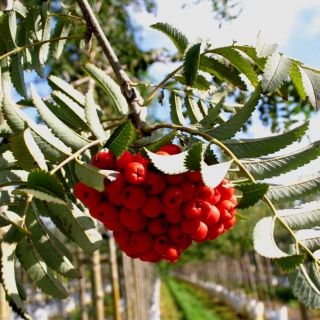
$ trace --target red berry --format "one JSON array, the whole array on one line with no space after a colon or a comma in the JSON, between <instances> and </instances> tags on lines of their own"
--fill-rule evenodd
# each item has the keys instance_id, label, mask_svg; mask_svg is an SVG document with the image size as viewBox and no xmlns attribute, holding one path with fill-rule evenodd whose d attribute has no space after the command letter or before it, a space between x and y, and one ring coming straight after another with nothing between
<instances>
[{"instance_id":1,"label":"red berry","mask_svg":"<svg viewBox=\"0 0 320 320\"><path fill-rule=\"evenodd\" d=\"M168 153L164 151L157 151L156 154L163 156L169 156L169 153Z\"/></svg>"},{"instance_id":2,"label":"red berry","mask_svg":"<svg viewBox=\"0 0 320 320\"><path fill-rule=\"evenodd\" d=\"M181 225L170 225L168 229L168 233L169 237L172 241L174 243L179 243L183 241L186 238L187 234L183 232L180 226Z\"/></svg>"},{"instance_id":3,"label":"red berry","mask_svg":"<svg viewBox=\"0 0 320 320\"><path fill-rule=\"evenodd\" d=\"M186 179L187 179L193 182L197 182L202 180L201 172L199 171L189 171L185 173L185 175Z\"/></svg>"},{"instance_id":4,"label":"red berry","mask_svg":"<svg viewBox=\"0 0 320 320\"><path fill-rule=\"evenodd\" d=\"M164 259L171 263L176 263L180 257L181 255L181 251L178 246L179 245L171 245L168 250L164 253Z\"/></svg>"},{"instance_id":5,"label":"red berry","mask_svg":"<svg viewBox=\"0 0 320 320\"><path fill-rule=\"evenodd\" d=\"M219 236L224 232L224 225L221 223L211 226L209 226L208 229L205 239L208 240L213 240L217 238Z\"/></svg>"},{"instance_id":6,"label":"red berry","mask_svg":"<svg viewBox=\"0 0 320 320\"><path fill-rule=\"evenodd\" d=\"M179 185L184 179L184 175L182 172L181 174L177 174L171 175L168 174L164 175L165 179L167 184L172 185Z\"/></svg>"},{"instance_id":7,"label":"red berry","mask_svg":"<svg viewBox=\"0 0 320 320\"><path fill-rule=\"evenodd\" d=\"M110 151L106 151L108 152L101 151L101 152L93 156L91 160L91 165L92 165L100 169L107 170L113 169L114 164L115 162L115 158L112 152Z\"/></svg>"},{"instance_id":8,"label":"red berry","mask_svg":"<svg viewBox=\"0 0 320 320\"><path fill-rule=\"evenodd\" d=\"M105 192L107 195L111 193L116 194L120 194L123 189L125 185L125 180L123 174L120 172L119 172L115 180L111 181L109 179L105 179L104 182Z\"/></svg>"},{"instance_id":9,"label":"red berry","mask_svg":"<svg viewBox=\"0 0 320 320\"><path fill-rule=\"evenodd\" d=\"M75 186L74 188L75 196L82 202L90 209L95 207L102 201L103 195L98 191L92 188L87 186L83 183L82 182L78 182Z\"/></svg>"},{"instance_id":10,"label":"red berry","mask_svg":"<svg viewBox=\"0 0 320 320\"><path fill-rule=\"evenodd\" d=\"M139 209L143 206L146 201L146 194L143 188L142 188L138 186L126 186L123 190L121 194L121 198L123 205L127 208L131 210L135 210Z\"/></svg>"},{"instance_id":11,"label":"red berry","mask_svg":"<svg viewBox=\"0 0 320 320\"><path fill-rule=\"evenodd\" d=\"M236 213L235 206L231 201L227 200L222 200L224 201L219 202L216 206L220 213L220 221L225 221L229 220L234 217Z\"/></svg>"},{"instance_id":12,"label":"red berry","mask_svg":"<svg viewBox=\"0 0 320 320\"><path fill-rule=\"evenodd\" d=\"M179 211L181 210L177 211L173 214L166 214L165 216L167 221L171 223L172 224L176 224L180 223L183 218L183 215L181 211Z\"/></svg>"},{"instance_id":13,"label":"red berry","mask_svg":"<svg viewBox=\"0 0 320 320\"><path fill-rule=\"evenodd\" d=\"M191 238L196 242L199 242L205 239L206 235L208 231L208 229L207 225L200 221L200 224L198 229L194 232L190 234Z\"/></svg>"},{"instance_id":14,"label":"red berry","mask_svg":"<svg viewBox=\"0 0 320 320\"><path fill-rule=\"evenodd\" d=\"M153 241L153 247L154 251L162 255L169 249L171 245L171 241L167 235L158 235L160 236L156 236Z\"/></svg>"},{"instance_id":15,"label":"red berry","mask_svg":"<svg viewBox=\"0 0 320 320\"><path fill-rule=\"evenodd\" d=\"M164 205L162 208L162 212L166 214L166 216L172 215L176 215L180 210L180 206L176 207L168 207Z\"/></svg>"},{"instance_id":16,"label":"red berry","mask_svg":"<svg viewBox=\"0 0 320 320\"><path fill-rule=\"evenodd\" d=\"M131 232L125 227L124 226L121 230L117 231L113 231L113 235L117 243L123 243L121 244L129 243L131 235Z\"/></svg>"},{"instance_id":17,"label":"red berry","mask_svg":"<svg viewBox=\"0 0 320 320\"><path fill-rule=\"evenodd\" d=\"M179 249L181 250L185 250L191 246L192 242L192 238L188 235L187 235L184 240L176 244Z\"/></svg>"},{"instance_id":18,"label":"red berry","mask_svg":"<svg viewBox=\"0 0 320 320\"><path fill-rule=\"evenodd\" d=\"M201 217L201 221L205 223L208 227L214 225L219 222L220 216L220 212L216 206L212 205L211 208L209 215L208 214L205 218Z\"/></svg>"},{"instance_id":19,"label":"red berry","mask_svg":"<svg viewBox=\"0 0 320 320\"><path fill-rule=\"evenodd\" d=\"M120 158L115 161L114 169L118 171L123 171L128 164L132 162L133 162L133 155L129 152L126 150L120 157Z\"/></svg>"},{"instance_id":20,"label":"red berry","mask_svg":"<svg viewBox=\"0 0 320 320\"><path fill-rule=\"evenodd\" d=\"M117 206L121 206L123 205L121 196L121 192L120 194L115 193L111 193L109 194L108 195L109 201L113 204Z\"/></svg>"},{"instance_id":21,"label":"red berry","mask_svg":"<svg viewBox=\"0 0 320 320\"><path fill-rule=\"evenodd\" d=\"M183 218L180 224L182 231L186 233L191 233L196 232L199 228L200 224L200 220L198 219L193 219Z\"/></svg>"},{"instance_id":22,"label":"red berry","mask_svg":"<svg viewBox=\"0 0 320 320\"><path fill-rule=\"evenodd\" d=\"M159 173L149 172L148 173L144 182L143 185L147 193L150 194L154 195L159 194L165 189L166 183L163 175Z\"/></svg>"},{"instance_id":23,"label":"red berry","mask_svg":"<svg viewBox=\"0 0 320 320\"><path fill-rule=\"evenodd\" d=\"M131 227L135 225L141 220L142 220L143 216L142 212L139 210L130 210L125 207L122 207L120 211L119 218L122 223L127 227Z\"/></svg>"},{"instance_id":24,"label":"red berry","mask_svg":"<svg viewBox=\"0 0 320 320\"><path fill-rule=\"evenodd\" d=\"M184 180L177 186L182 190L183 196L183 201L187 201L193 198L195 195L196 190L195 185L194 183L188 180Z\"/></svg>"},{"instance_id":25,"label":"red berry","mask_svg":"<svg viewBox=\"0 0 320 320\"><path fill-rule=\"evenodd\" d=\"M238 203L237 197L234 195L227 200L231 201L236 207Z\"/></svg>"},{"instance_id":26,"label":"red berry","mask_svg":"<svg viewBox=\"0 0 320 320\"><path fill-rule=\"evenodd\" d=\"M119 216L119 212L117 208L107 200L105 200L100 203L97 207L92 210L90 210L90 214L95 218L105 224L106 223L113 223L118 220Z\"/></svg>"},{"instance_id":27,"label":"red berry","mask_svg":"<svg viewBox=\"0 0 320 320\"><path fill-rule=\"evenodd\" d=\"M213 199L214 195L214 191L213 189L208 187L203 184L204 185L199 186L198 192L197 196L201 198L203 200L209 202Z\"/></svg>"},{"instance_id":28,"label":"red berry","mask_svg":"<svg viewBox=\"0 0 320 320\"><path fill-rule=\"evenodd\" d=\"M235 225L236 221L236 216L234 216L234 217L228 220L224 221L223 220L224 229L226 230L231 228Z\"/></svg>"},{"instance_id":29,"label":"red berry","mask_svg":"<svg viewBox=\"0 0 320 320\"><path fill-rule=\"evenodd\" d=\"M169 207L170 208L175 208L179 207L182 202L183 198L182 190L175 186L168 186L164 191L162 195L162 200L165 206Z\"/></svg>"},{"instance_id":30,"label":"red berry","mask_svg":"<svg viewBox=\"0 0 320 320\"><path fill-rule=\"evenodd\" d=\"M139 257L142 254L138 252L131 246L130 242L125 244L119 244L119 248L128 256L131 258L135 259Z\"/></svg>"},{"instance_id":31,"label":"red berry","mask_svg":"<svg viewBox=\"0 0 320 320\"><path fill-rule=\"evenodd\" d=\"M147 225L148 222L148 218L146 216L142 215L142 218L133 225L129 227L128 226L129 231L134 232L140 231L144 229Z\"/></svg>"},{"instance_id":32,"label":"red berry","mask_svg":"<svg viewBox=\"0 0 320 320\"><path fill-rule=\"evenodd\" d=\"M197 197L194 197L194 198L184 203L182 207L182 212L184 216L190 219L193 219L200 218L204 211L204 201Z\"/></svg>"},{"instance_id":33,"label":"red berry","mask_svg":"<svg viewBox=\"0 0 320 320\"><path fill-rule=\"evenodd\" d=\"M170 155L178 154L182 152L182 150L178 145L174 144L167 144L169 145L165 145L160 148L160 152L161 151L167 152Z\"/></svg>"},{"instance_id":34,"label":"red berry","mask_svg":"<svg viewBox=\"0 0 320 320\"><path fill-rule=\"evenodd\" d=\"M131 245L136 251L141 252L145 252L149 251L152 247L153 243L153 239L151 234L149 232L145 231L139 231L132 234L130 238L130 243Z\"/></svg>"},{"instance_id":35,"label":"red berry","mask_svg":"<svg viewBox=\"0 0 320 320\"><path fill-rule=\"evenodd\" d=\"M138 153L133 155L133 160L134 162L138 162L142 164L143 164L143 165L146 169L148 166L149 163L150 165L150 160L149 160L141 155L142 154Z\"/></svg>"},{"instance_id":36,"label":"red berry","mask_svg":"<svg viewBox=\"0 0 320 320\"><path fill-rule=\"evenodd\" d=\"M162 207L163 207L162 203L159 197L155 195L154 195L147 197L147 198L144 204L141 209L142 212L145 216L150 217L156 217L160 215L162 211Z\"/></svg>"},{"instance_id":37,"label":"red berry","mask_svg":"<svg viewBox=\"0 0 320 320\"><path fill-rule=\"evenodd\" d=\"M168 222L165 218L161 217L157 217L157 218L150 219L147 226L147 230L153 235L158 235L163 234L167 231L168 227Z\"/></svg>"},{"instance_id":38,"label":"red berry","mask_svg":"<svg viewBox=\"0 0 320 320\"><path fill-rule=\"evenodd\" d=\"M230 198L234 195L235 189L230 185L232 185L230 181L227 179L223 179L221 183L219 184L217 188L219 191L223 200L225 200Z\"/></svg>"},{"instance_id":39,"label":"red berry","mask_svg":"<svg viewBox=\"0 0 320 320\"><path fill-rule=\"evenodd\" d=\"M210 203L210 204L214 205L218 203L220 201L221 197L221 195L218 189L219 188L214 188L214 194L213 198L209 201Z\"/></svg>"},{"instance_id":40,"label":"red berry","mask_svg":"<svg viewBox=\"0 0 320 320\"><path fill-rule=\"evenodd\" d=\"M141 163L135 162L131 162L126 166L124 170L124 174L125 180L129 183L133 185L138 185L143 183L146 177L147 173L147 172L145 168Z\"/></svg>"},{"instance_id":41,"label":"red berry","mask_svg":"<svg viewBox=\"0 0 320 320\"><path fill-rule=\"evenodd\" d=\"M153 250L154 249L152 249L144 253L142 253L139 257L139 259L143 261L148 261L153 263L157 263L158 262L162 259L162 255L161 255Z\"/></svg>"}]
</instances>

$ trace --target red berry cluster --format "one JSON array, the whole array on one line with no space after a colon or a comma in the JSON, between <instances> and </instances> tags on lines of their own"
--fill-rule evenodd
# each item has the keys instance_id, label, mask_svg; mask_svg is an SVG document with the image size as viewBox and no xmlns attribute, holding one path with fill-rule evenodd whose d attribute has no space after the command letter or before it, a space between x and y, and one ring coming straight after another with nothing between
<instances>
[{"instance_id":1,"label":"red berry cluster","mask_svg":"<svg viewBox=\"0 0 320 320\"><path fill-rule=\"evenodd\" d=\"M200 171L191 171L180 174L170 175L159 172L148 160L138 153L133 155L126 150L117 161L111 151L97 153L92 159L92 165L101 169L118 171L119 173L116 179L112 182L105 178L105 190L100 192L79 182L75 185L75 196L88 207L91 215L103 223L106 228L112 231L115 239L121 250L131 257L156 263L162 259L174 263L179 259L181 252L189 247L193 241L198 242L213 240L233 226L237 220L235 216L237 200L234 194L234 188L230 187L230 183L226 178L214 189L208 187L203 183ZM173 144L163 147L156 153L165 156L181 153L181 147Z\"/></svg>"}]
</instances>

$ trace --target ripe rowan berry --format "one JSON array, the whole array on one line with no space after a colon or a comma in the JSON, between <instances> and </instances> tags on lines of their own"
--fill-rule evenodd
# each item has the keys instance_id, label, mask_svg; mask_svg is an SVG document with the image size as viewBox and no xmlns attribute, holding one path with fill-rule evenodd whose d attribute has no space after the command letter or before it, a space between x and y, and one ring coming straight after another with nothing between
<instances>
[{"instance_id":1,"label":"ripe rowan berry","mask_svg":"<svg viewBox=\"0 0 320 320\"><path fill-rule=\"evenodd\" d=\"M182 214L181 210L176 211L175 213L171 214L165 214L166 220L172 224L177 224L181 222L183 218L183 214Z\"/></svg>"},{"instance_id":2,"label":"ripe rowan berry","mask_svg":"<svg viewBox=\"0 0 320 320\"><path fill-rule=\"evenodd\" d=\"M218 189L219 188L214 188L214 193L213 197L210 201L209 200L210 204L214 205L218 203L220 201L221 197L221 195Z\"/></svg>"},{"instance_id":3,"label":"ripe rowan berry","mask_svg":"<svg viewBox=\"0 0 320 320\"><path fill-rule=\"evenodd\" d=\"M195 185L194 183L188 180L183 180L178 186L181 190L183 194L183 201L187 201L193 198L195 195L196 190Z\"/></svg>"},{"instance_id":4,"label":"ripe rowan berry","mask_svg":"<svg viewBox=\"0 0 320 320\"><path fill-rule=\"evenodd\" d=\"M142 164L146 169L151 162L149 161L151 160L149 160L141 155L140 153L137 153L133 155L133 160L134 162L138 162Z\"/></svg>"},{"instance_id":5,"label":"ripe rowan berry","mask_svg":"<svg viewBox=\"0 0 320 320\"><path fill-rule=\"evenodd\" d=\"M168 250L172 243L171 242L170 238L166 235L158 235L160 236L156 236L153 241L153 247L154 251L162 255Z\"/></svg>"},{"instance_id":6,"label":"ripe rowan berry","mask_svg":"<svg viewBox=\"0 0 320 320\"><path fill-rule=\"evenodd\" d=\"M121 196L121 192L120 194L114 193L109 193L108 196L109 201L113 204L117 206L121 206L123 205Z\"/></svg>"},{"instance_id":7,"label":"ripe rowan berry","mask_svg":"<svg viewBox=\"0 0 320 320\"><path fill-rule=\"evenodd\" d=\"M121 250L128 256L133 259L137 259L142 254L138 252L131 246L131 244L129 243L121 244L120 242L119 246L120 250Z\"/></svg>"},{"instance_id":8,"label":"ripe rowan berry","mask_svg":"<svg viewBox=\"0 0 320 320\"><path fill-rule=\"evenodd\" d=\"M179 207L182 202L183 198L182 190L175 186L168 186L164 191L162 195L162 200L165 206L169 207L170 208L175 208Z\"/></svg>"},{"instance_id":9,"label":"ripe rowan berry","mask_svg":"<svg viewBox=\"0 0 320 320\"><path fill-rule=\"evenodd\" d=\"M100 169L106 170L110 170L113 169L115 161L115 159L114 154L110 151L102 151L92 157L91 161L91 165L92 165Z\"/></svg>"},{"instance_id":10,"label":"ripe rowan berry","mask_svg":"<svg viewBox=\"0 0 320 320\"><path fill-rule=\"evenodd\" d=\"M125 227L121 228L123 229L117 231L113 231L113 235L115 239L118 244L123 243L121 244L129 243L131 235L131 232Z\"/></svg>"},{"instance_id":11,"label":"ripe rowan berry","mask_svg":"<svg viewBox=\"0 0 320 320\"><path fill-rule=\"evenodd\" d=\"M181 183L184 179L184 174L182 173L180 174L176 174L172 175L166 174L164 175L166 183L170 185L177 185L181 184Z\"/></svg>"},{"instance_id":12,"label":"ripe rowan berry","mask_svg":"<svg viewBox=\"0 0 320 320\"><path fill-rule=\"evenodd\" d=\"M180 224L181 230L186 233L191 233L195 232L199 229L200 223L200 219L193 219L183 218Z\"/></svg>"},{"instance_id":13,"label":"ripe rowan berry","mask_svg":"<svg viewBox=\"0 0 320 320\"><path fill-rule=\"evenodd\" d=\"M149 251L152 247L153 243L153 239L151 234L148 232L143 230L144 231L133 232L130 238L130 243L133 248L138 252L145 252Z\"/></svg>"},{"instance_id":14,"label":"ripe rowan berry","mask_svg":"<svg viewBox=\"0 0 320 320\"><path fill-rule=\"evenodd\" d=\"M148 171L148 173L144 182L143 181L143 186L148 194L154 195L162 193L166 186L166 184L164 176L162 174L153 172L152 171Z\"/></svg>"},{"instance_id":15,"label":"ripe rowan berry","mask_svg":"<svg viewBox=\"0 0 320 320\"><path fill-rule=\"evenodd\" d=\"M188 234L185 238L185 239L180 242L176 244L179 249L181 250L185 250L191 246L193 240L192 239Z\"/></svg>"},{"instance_id":16,"label":"ripe rowan berry","mask_svg":"<svg viewBox=\"0 0 320 320\"><path fill-rule=\"evenodd\" d=\"M185 173L186 180L187 178L188 180L193 182L197 182L202 180L201 172L199 171L189 171Z\"/></svg>"},{"instance_id":17,"label":"ripe rowan berry","mask_svg":"<svg viewBox=\"0 0 320 320\"><path fill-rule=\"evenodd\" d=\"M160 148L160 152L161 151L167 152L170 155L178 154L182 152L182 150L178 145L174 144L168 144L163 146Z\"/></svg>"},{"instance_id":18,"label":"ripe rowan berry","mask_svg":"<svg viewBox=\"0 0 320 320\"><path fill-rule=\"evenodd\" d=\"M105 201L100 202L100 204L92 210L90 210L90 214L96 219L102 222L103 223L112 223L119 219L119 212L117 208L107 200L103 200Z\"/></svg>"},{"instance_id":19,"label":"ripe rowan berry","mask_svg":"<svg viewBox=\"0 0 320 320\"><path fill-rule=\"evenodd\" d=\"M182 212L184 216L190 219L193 219L200 218L204 211L204 207L202 199L198 198L199 197L195 197L190 200L186 202L183 203L182 208Z\"/></svg>"},{"instance_id":20,"label":"ripe rowan berry","mask_svg":"<svg viewBox=\"0 0 320 320\"><path fill-rule=\"evenodd\" d=\"M122 155L121 155L119 159L116 160L114 165L114 169L118 171L123 171L128 164L132 162L133 162L133 156L129 151L125 150Z\"/></svg>"},{"instance_id":21,"label":"ripe rowan berry","mask_svg":"<svg viewBox=\"0 0 320 320\"><path fill-rule=\"evenodd\" d=\"M236 216L234 216L234 217L228 220L224 221L223 220L224 229L226 230L231 228L235 225L236 221Z\"/></svg>"},{"instance_id":22,"label":"ripe rowan berry","mask_svg":"<svg viewBox=\"0 0 320 320\"><path fill-rule=\"evenodd\" d=\"M157 218L150 219L147 226L147 230L153 235L158 235L163 234L167 231L168 227L168 221L163 217L155 217Z\"/></svg>"},{"instance_id":23,"label":"ripe rowan berry","mask_svg":"<svg viewBox=\"0 0 320 320\"><path fill-rule=\"evenodd\" d=\"M130 185L125 187L121 193L121 198L123 205L127 208L131 210L135 210L139 209L143 206L146 201L147 198L144 189L139 186L132 186Z\"/></svg>"},{"instance_id":24,"label":"ripe rowan berry","mask_svg":"<svg viewBox=\"0 0 320 320\"><path fill-rule=\"evenodd\" d=\"M208 215L205 217L201 217L201 221L205 223L208 227L214 225L219 222L220 216L220 212L216 206L212 205L211 208L209 215Z\"/></svg>"},{"instance_id":25,"label":"ripe rowan berry","mask_svg":"<svg viewBox=\"0 0 320 320\"><path fill-rule=\"evenodd\" d=\"M148 261L152 263L156 263L160 261L162 259L162 255L159 254L152 249L150 249L150 250L146 252L141 254L139 257L140 260L144 261Z\"/></svg>"},{"instance_id":26,"label":"ripe rowan berry","mask_svg":"<svg viewBox=\"0 0 320 320\"><path fill-rule=\"evenodd\" d=\"M133 185L138 185L143 183L146 177L147 172L145 168L141 163L137 162L131 162L125 167L124 172L124 177L127 182Z\"/></svg>"},{"instance_id":27,"label":"ripe rowan berry","mask_svg":"<svg viewBox=\"0 0 320 320\"><path fill-rule=\"evenodd\" d=\"M119 172L115 180L112 181L106 178L104 181L104 186L106 195L110 194L111 193L116 194L120 194L124 187L126 183L123 174L120 172Z\"/></svg>"},{"instance_id":28,"label":"ripe rowan berry","mask_svg":"<svg viewBox=\"0 0 320 320\"><path fill-rule=\"evenodd\" d=\"M191 238L196 242L200 242L204 240L208 231L208 226L204 223L201 221L200 220L200 224L198 229L194 232L190 234Z\"/></svg>"},{"instance_id":29,"label":"ripe rowan berry","mask_svg":"<svg viewBox=\"0 0 320 320\"><path fill-rule=\"evenodd\" d=\"M128 226L129 231L134 232L140 231L144 229L147 225L148 221L148 218L146 216L142 215L142 218L140 220L136 221L137 222L133 225L129 227Z\"/></svg>"},{"instance_id":30,"label":"ripe rowan berry","mask_svg":"<svg viewBox=\"0 0 320 320\"><path fill-rule=\"evenodd\" d=\"M214 191L213 189L206 186L206 185L203 184L199 186L197 196L199 197L204 201L210 202L213 199L214 195Z\"/></svg>"},{"instance_id":31,"label":"ripe rowan berry","mask_svg":"<svg viewBox=\"0 0 320 320\"><path fill-rule=\"evenodd\" d=\"M208 240L213 240L215 239L223 233L224 233L224 227L223 223L219 223L215 225L213 225L208 227L208 230L205 239Z\"/></svg>"},{"instance_id":32,"label":"ripe rowan berry","mask_svg":"<svg viewBox=\"0 0 320 320\"><path fill-rule=\"evenodd\" d=\"M186 238L187 234L183 232L180 226L181 225L169 225L167 234L168 232L169 237L173 243L177 243L181 242Z\"/></svg>"},{"instance_id":33,"label":"ripe rowan berry","mask_svg":"<svg viewBox=\"0 0 320 320\"><path fill-rule=\"evenodd\" d=\"M74 188L75 196L85 205L90 209L95 207L101 202L103 197L101 193L98 191L92 188L87 186L83 183L82 182L78 182L75 186Z\"/></svg>"},{"instance_id":34,"label":"ripe rowan berry","mask_svg":"<svg viewBox=\"0 0 320 320\"><path fill-rule=\"evenodd\" d=\"M231 184L231 182L227 179L223 179L221 183L217 186L218 191L219 190L222 199L226 200L230 198L234 195L235 190L234 187L230 186Z\"/></svg>"},{"instance_id":35,"label":"ripe rowan berry","mask_svg":"<svg viewBox=\"0 0 320 320\"><path fill-rule=\"evenodd\" d=\"M141 210L130 210L125 207L122 207L119 214L119 218L120 220L126 227L130 227L136 225L143 217Z\"/></svg>"},{"instance_id":36,"label":"ripe rowan berry","mask_svg":"<svg viewBox=\"0 0 320 320\"><path fill-rule=\"evenodd\" d=\"M156 217L160 215L162 211L162 207L163 207L162 203L159 197L155 195L148 196L144 204L141 209L142 212L145 216L150 217Z\"/></svg>"},{"instance_id":37,"label":"ripe rowan berry","mask_svg":"<svg viewBox=\"0 0 320 320\"><path fill-rule=\"evenodd\" d=\"M234 217L236 213L235 206L231 201L227 200L222 200L224 201L220 201L216 206L218 209L220 213L220 221L225 221L229 220Z\"/></svg>"},{"instance_id":38,"label":"ripe rowan berry","mask_svg":"<svg viewBox=\"0 0 320 320\"><path fill-rule=\"evenodd\" d=\"M164 259L169 262L172 263L176 263L180 257L181 256L181 252L180 248L176 245L172 244L169 248L164 254Z\"/></svg>"}]
</instances>

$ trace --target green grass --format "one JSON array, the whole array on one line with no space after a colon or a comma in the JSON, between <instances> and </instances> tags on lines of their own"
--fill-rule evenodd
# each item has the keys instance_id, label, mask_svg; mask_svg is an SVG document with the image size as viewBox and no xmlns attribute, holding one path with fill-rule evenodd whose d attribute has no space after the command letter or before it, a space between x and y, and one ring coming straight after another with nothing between
<instances>
[{"instance_id":1,"label":"green grass","mask_svg":"<svg viewBox=\"0 0 320 320\"><path fill-rule=\"evenodd\" d=\"M200 299L197 299L192 292L191 292L186 288L186 284L179 282L171 277L167 277L164 279L169 288L171 293L179 307L183 313L183 318L181 319L188 320L223 320L215 314L212 310L208 310Z\"/></svg>"}]
</instances>

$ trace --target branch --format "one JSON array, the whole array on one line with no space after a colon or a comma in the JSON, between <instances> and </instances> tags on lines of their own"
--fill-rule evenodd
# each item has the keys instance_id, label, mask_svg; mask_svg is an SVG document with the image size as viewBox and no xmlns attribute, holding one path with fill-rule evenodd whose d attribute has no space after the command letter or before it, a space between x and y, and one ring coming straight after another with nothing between
<instances>
[{"instance_id":1,"label":"branch","mask_svg":"<svg viewBox=\"0 0 320 320\"><path fill-rule=\"evenodd\" d=\"M145 120L146 116L146 112L143 112L140 106L143 104L143 100L137 90L131 86L131 83L130 79L123 69L115 53L103 31L92 10L92 9L87 0L77 0L86 21L87 27L87 35L86 40L90 48L90 44L92 33L94 34L99 44L107 58L111 66L120 85L122 93L128 102L129 110L133 123L137 129L142 129L147 125Z\"/></svg>"}]
</instances>

